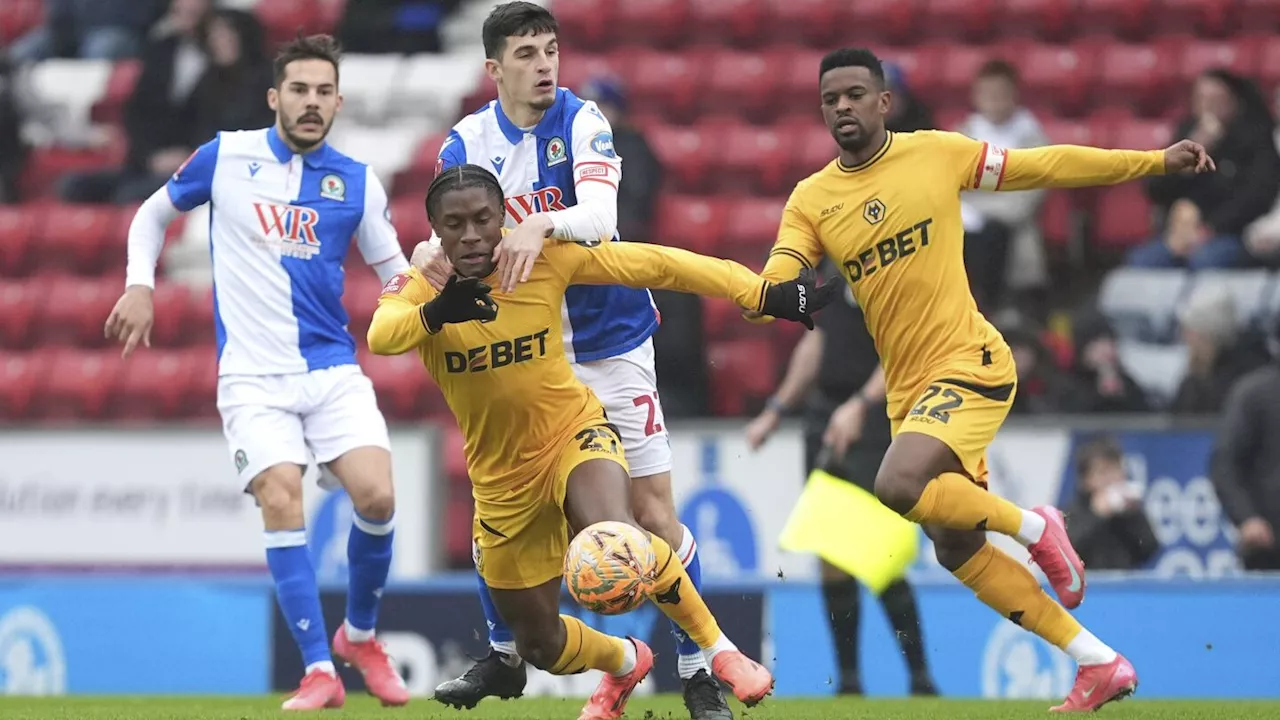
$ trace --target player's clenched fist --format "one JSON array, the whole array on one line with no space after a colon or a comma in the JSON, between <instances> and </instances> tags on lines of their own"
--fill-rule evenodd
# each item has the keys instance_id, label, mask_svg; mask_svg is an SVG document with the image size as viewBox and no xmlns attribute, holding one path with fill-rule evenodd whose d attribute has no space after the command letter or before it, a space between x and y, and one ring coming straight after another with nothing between
<instances>
[{"instance_id":1,"label":"player's clenched fist","mask_svg":"<svg viewBox=\"0 0 1280 720\"><path fill-rule=\"evenodd\" d=\"M141 341L145 347L150 347L150 334L154 320L154 312L151 288L139 285L128 287L115 305L104 326L104 337L125 343L121 356L127 358Z\"/></svg>"},{"instance_id":2,"label":"player's clenched fist","mask_svg":"<svg viewBox=\"0 0 1280 720\"><path fill-rule=\"evenodd\" d=\"M439 332L444 324L468 322L474 320L490 321L496 318L497 306L490 296L491 287L476 278L460 279L454 274L448 280L436 298L420 307L420 314L424 327L431 333Z\"/></svg>"},{"instance_id":3,"label":"player's clenched fist","mask_svg":"<svg viewBox=\"0 0 1280 720\"><path fill-rule=\"evenodd\" d=\"M1202 173L1216 171L1216 165L1203 145L1193 141L1184 139L1164 150L1165 170L1167 174L1186 172Z\"/></svg>"},{"instance_id":4,"label":"player's clenched fist","mask_svg":"<svg viewBox=\"0 0 1280 720\"><path fill-rule=\"evenodd\" d=\"M412 266L418 269L431 286L437 290L441 290L453 274L454 270L452 265L445 255L441 246L424 240L415 247L411 260Z\"/></svg>"},{"instance_id":5,"label":"player's clenched fist","mask_svg":"<svg viewBox=\"0 0 1280 720\"><path fill-rule=\"evenodd\" d=\"M817 283L816 273L809 269L803 269L795 280L771 285L765 292L762 314L777 318L800 322L810 329L814 328L812 315L830 303L842 290L842 281L834 281L821 285Z\"/></svg>"}]
</instances>

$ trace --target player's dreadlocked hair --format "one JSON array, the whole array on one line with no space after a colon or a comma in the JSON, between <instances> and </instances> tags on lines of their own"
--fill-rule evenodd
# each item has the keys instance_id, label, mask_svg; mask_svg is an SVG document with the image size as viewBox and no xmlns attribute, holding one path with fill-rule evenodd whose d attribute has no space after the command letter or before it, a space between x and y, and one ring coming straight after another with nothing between
<instances>
[{"instance_id":1,"label":"player's dreadlocked hair","mask_svg":"<svg viewBox=\"0 0 1280 720\"><path fill-rule=\"evenodd\" d=\"M848 67L866 67L876 80L882 90L885 86L885 74L880 60L871 50L860 48L842 48L830 52L823 57L820 64L819 81L829 71L837 68Z\"/></svg>"},{"instance_id":2,"label":"player's dreadlocked hair","mask_svg":"<svg viewBox=\"0 0 1280 720\"><path fill-rule=\"evenodd\" d=\"M558 23L553 14L544 8L529 2L510 2L496 6L485 20L482 30L482 41L486 57L490 59L499 59L505 48L507 37L533 35L544 33L558 33Z\"/></svg>"},{"instance_id":3,"label":"player's dreadlocked hair","mask_svg":"<svg viewBox=\"0 0 1280 720\"><path fill-rule=\"evenodd\" d=\"M295 39L281 46L274 60L273 67L275 85L278 89L284 79L287 66L294 61L312 59L325 60L333 65L336 79L338 75L342 51L340 44L333 36L325 34L306 36L299 34Z\"/></svg>"},{"instance_id":4,"label":"player's dreadlocked hair","mask_svg":"<svg viewBox=\"0 0 1280 720\"><path fill-rule=\"evenodd\" d=\"M429 187L425 200L425 205L428 217L434 221L442 196L451 191L478 187L484 188L497 203L501 207L505 201L505 196L497 178L485 168L474 164L461 164L449 168L439 173Z\"/></svg>"}]
</instances>

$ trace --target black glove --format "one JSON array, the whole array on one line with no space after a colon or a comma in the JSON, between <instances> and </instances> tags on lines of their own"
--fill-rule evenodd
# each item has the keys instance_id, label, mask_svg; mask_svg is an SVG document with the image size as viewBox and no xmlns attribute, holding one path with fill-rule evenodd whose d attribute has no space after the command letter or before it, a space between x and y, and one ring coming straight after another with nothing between
<instances>
[{"instance_id":1,"label":"black glove","mask_svg":"<svg viewBox=\"0 0 1280 720\"><path fill-rule=\"evenodd\" d=\"M452 275L436 298L420 307L420 317L425 328L432 334L439 332L444 324L461 323L475 320L488 321L495 319L498 309L496 304L489 295L491 287L476 278L460 278L456 275Z\"/></svg>"},{"instance_id":2,"label":"black glove","mask_svg":"<svg viewBox=\"0 0 1280 720\"><path fill-rule=\"evenodd\" d=\"M811 316L834 300L842 290L842 281L836 280L818 286L816 274L813 270L803 269L795 280L770 285L765 291L762 313L777 318L799 322L811 330L815 327Z\"/></svg>"}]
</instances>

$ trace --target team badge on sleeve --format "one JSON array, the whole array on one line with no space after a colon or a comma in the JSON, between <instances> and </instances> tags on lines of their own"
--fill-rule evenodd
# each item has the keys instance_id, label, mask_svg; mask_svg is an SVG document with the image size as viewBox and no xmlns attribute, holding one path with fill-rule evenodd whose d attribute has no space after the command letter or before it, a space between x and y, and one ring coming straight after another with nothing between
<instances>
[{"instance_id":1,"label":"team badge on sleeve","mask_svg":"<svg viewBox=\"0 0 1280 720\"><path fill-rule=\"evenodd\" d=\"M387 281L381 292L382 295L398 294L409 284L410 278L410 274L402 272L397 274Z\"/></svg>"},{"instance_id":2,"label":"team badge on sleeve","mask_svg":"<svg viewBox=\"0 0 1280 720\"><path fill-rule=\"evenodd\" d=\"M557 136L548 141L546 148L546 163L547 167L551 167L567 161L567 154L565 142L563 139Z\"/></svg>"},{"instance_id":3,"label":"team badge on sleeve","mask_svg":"<svg viewBox=\"0 0 1280 720\"><path fill-rule=\"evenodd\" d=\"M339 175L329 174L323 177L321 181L320 197L341 202L345 200L345 183Z\"/></svg>"}]
</instances>

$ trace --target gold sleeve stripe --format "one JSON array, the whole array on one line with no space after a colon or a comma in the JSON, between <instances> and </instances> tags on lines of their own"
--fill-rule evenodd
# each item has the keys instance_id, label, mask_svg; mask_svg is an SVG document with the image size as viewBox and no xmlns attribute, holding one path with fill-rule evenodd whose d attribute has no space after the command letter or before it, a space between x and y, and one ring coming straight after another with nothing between
<instances>
[{"instance_id":1,"label":"gold sleeve stripe","mask_svg":"<svg viewBox=\"0 0 1280 720\"><path fill-rule=\"evenodd\" d=\"M813 270L812 264L800 253L789 248L781 247L777 247L770 252L770 256L777 254L785 255L791 257L799 262L804 268Z\"/></svg>"}]
</instances>

